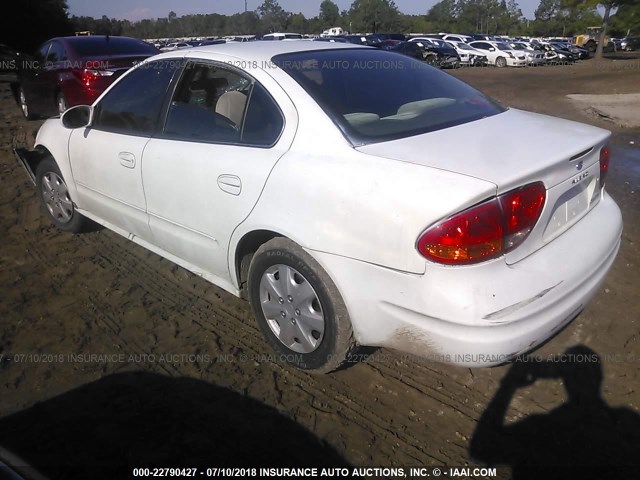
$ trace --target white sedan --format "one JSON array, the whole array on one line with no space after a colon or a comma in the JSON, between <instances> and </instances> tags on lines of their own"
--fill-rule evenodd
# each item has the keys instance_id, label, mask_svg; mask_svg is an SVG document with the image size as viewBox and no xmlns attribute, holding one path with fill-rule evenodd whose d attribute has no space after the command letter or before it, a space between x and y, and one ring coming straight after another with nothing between
<instances>
[{"instance_id":1,"label":"white sedan","mask_svg":"<svg viewBox=\"0 0 640 480\"><path fill-rule=\"evenodd\" d=\"M160 48L161 51L164 52L182 49L189 48L193 47L189 43L183 42L172 42L174 43L170 43L165 46Z\"/></svg>"},{"instance_id":2,"label":"white sedan","mask_svg":"<svg viewBox=\"0 0 640 480\"><path fill-rule=\"evenodd\" d=\"M509 46L525 55L528 65L535 66L542 65L546 63L545 55L543 51L534 49L531 45L524 42L510 42Z\"/></svg>"},{"instance_id":3,"label":"white sedan","mask_svg":"<svg viewBox=\"0 0 640 480\"><path fill-rule=\"evenodd\" d=\"M527 66L527 61L524 53L514 49L506 43L493 41L481 40L469 43L471 47L481 51L486 55L489 63L494 65L499 68L507 66L516 67Z\"/></svg>"},{"instance_id":4,"label":"white sedan","mask_svg":"<svg viewBox=\"0 0 640 480\"><path fill-rule=\"evenodd\" d=\"M543 343L574 318L598 290L619 249L622 224L619 209L603 188L609 164L609 131L582 124L503 107L461 81L412 58L373 48L314 42L228 43L152 56L117 80L92 106L77 106L43 123L32 151L16 151L33 179L46 214L63 231L80 232L91 219L249 301L257 321L269 344L296 367L316 372L332 371L353 358L357 345L383 346L464 366L500 364ZM522 130L539 140L534 144L521 142Z\"/></svg>"},{"instance_id":5,"label":"white sedan","mask_svg":"<svg viewBox=\"0 0 640 480\"><path fill-rule=\"evenodd\" d=\"M487 57L485 53L472 47L464 42L460 42L449 40L446 42L453 47L458 54L460 58L460 63L468 65L486 65L487 61Z\"/></svg>"}]
</instances>

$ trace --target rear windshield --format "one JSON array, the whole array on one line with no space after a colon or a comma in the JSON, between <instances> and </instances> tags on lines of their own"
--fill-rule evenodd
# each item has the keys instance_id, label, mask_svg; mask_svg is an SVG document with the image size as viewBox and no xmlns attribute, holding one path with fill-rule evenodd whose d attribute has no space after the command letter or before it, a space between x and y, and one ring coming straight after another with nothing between
<instances>
[{"instance_id":1,"label":"rear windshield","mask_svg":"<svg viewBox=\"0 0 640 480\"><path fill-rule=\"evenodd\" d=\"M85 36L87 37L80 37L67 39L68 42L79 57L103 56L114 55L130 55L135 56L154 55L160 52L153 46L141 40L125 37Z\"/></svg>"},{"instance_id":2,"label":"rear windshield","mask_svg":"<svg viewBox=\"0 0 640 480\"><path fill-rule=\"evenodd\" d=\"M505 110L495 102L461 81L437 69L407 56L371 48L354 48L290 53L276 56L271 60L299 83L316 101L341 129L353 145L360 145L407 137L451 127L501 113Z\"/></svg>"}]
</instances>

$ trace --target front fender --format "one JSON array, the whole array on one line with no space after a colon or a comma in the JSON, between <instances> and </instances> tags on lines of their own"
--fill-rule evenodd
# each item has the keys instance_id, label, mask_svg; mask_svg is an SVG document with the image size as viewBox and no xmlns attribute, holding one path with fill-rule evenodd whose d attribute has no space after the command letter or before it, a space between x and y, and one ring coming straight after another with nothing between
<instances>
[{"instance_id":1,"label":"front fender","mask_svg":"<svg viewBox=\"0 0 640 480\"><path fill-rule=\"evenodd\" d=\"M45 121L38 132L35 142L34 149L46 149L51 155L57 164L67 185L71 197L75 202L78 198L76 185L74 180L69 157L69 140L72 130L65 128L58 116Z\"/></svg>"}]
</instances>

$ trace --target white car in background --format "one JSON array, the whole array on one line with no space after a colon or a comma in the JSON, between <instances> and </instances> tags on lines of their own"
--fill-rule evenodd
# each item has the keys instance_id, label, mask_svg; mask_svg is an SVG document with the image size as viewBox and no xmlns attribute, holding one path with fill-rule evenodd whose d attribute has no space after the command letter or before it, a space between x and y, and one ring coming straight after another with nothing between
<instances>
[{"instance_id":1,"label":"white car in background","mask_svg":"<svg viewBox=\"0 0 640 480\"><path fill-rule=\"evenodd\" d=\"M476 49L464 42L452 41L450 40L446 42L454 48L460 57L461 64L463 64L471 66L486 65L488 61L486 53Z\"/></svg>"},{"instance_id":2,"label":"white car in background","mask_svg":"<svg viewBox=\"0 0 640 480\"><path fill-rule=\"evenodd\" d=\"M443 40L450 42L456 42L469 43L474 40L473 37L457 34L447 34L442 37Z\"/></svg>"},{"instance_id":3,"label":"white car in background","mask_svg":"<svg viewBox=\"0 0 640 480\"><path fill-rule=\"evenodd\" d=\"M545 54L543 51L535 49L531 45L524 42L510 42L509 46L518 51L524 53L527 61L527 65L531 66L535 66L544 65L546 62Z\"/></svg>"},{"instance_id":4,"label":"white car in background","mask_svg":"<svg viewBox=\"0 0 640 480\"><path fill-rule=\"evenodd\" d=\"M275 33L265 34L262 38L263 41L271 41L294 40L298 40L303 39L303 35L298 33L286 33L279 32Z\"/></svg>"},{"instance_id":5,"label":"white car in background","mask_svg":"<svg viewBox=\"0 0 640 480\"><path fill-rule=\"evenodd\" d=\"M339 43L275 41L225 44L153 56L125 73L90 106L76 106L44 122L37 135L34 150L15 151L35 184L45 214L61 230L79 233L91 219L250 302L258 325L272 348L295 367L316 372L328 372L352 360L357 345L383 346L467 367L500 364L543 343L570 322L596 294L614 260L620 244L622 223L619 209L604 189L609 163L609 131L584 124L503 107L461 81L415 59L383 50ZM522 131L536 142L523 141Z\"/></svg>"},{"instance_id":6,"label":"white car in background","mask_svg":"<svg viewBox=\"0 0 640 480\"><path fill-rule=\"evenodd\" d=\"M524 53L515 50L507 44L503 42L490 41L485 40L471 42L469 45L474 48L484 52L487 57L489 63L501 68L506 66L517 67L527 66L527 61Z\"/></svg>"},{"instance_id":7,"label":"white car in background","mask_svg":"<svg viewBox=\"0 0 640 480\"><path fill-rule=\"evenodd\" d=\"M184 42L172 42L161 48L159 49L163 52L178 50L192 47L193 46L188 43Z\"/></svg>"}]
</instances>

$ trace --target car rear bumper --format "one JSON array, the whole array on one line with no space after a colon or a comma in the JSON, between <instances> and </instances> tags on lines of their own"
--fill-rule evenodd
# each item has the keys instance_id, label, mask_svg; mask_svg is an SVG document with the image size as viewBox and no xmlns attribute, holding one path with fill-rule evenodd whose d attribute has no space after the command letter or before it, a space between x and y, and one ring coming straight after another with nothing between
<instances>
[{"instance_id":1,"label":"car rear bumper","mask_svg":"<svg viewBox=\"0 0 640 480\"><path fill-rule=\"evenodd\" d=\"M429 264L424 275L413 275L325 253L310 252L323 266L336 283L347 305L357 340L362 344L388 347L437 361L467 366L488 366L501 364L542 344L571 321L597 292L615 258L620 245L622 222L620 212L614 201L606 193L597 206L579 222L543 248L513 265L509 265L502 259L466 267L442 267Z\"/></svg>"}]
</instances>

